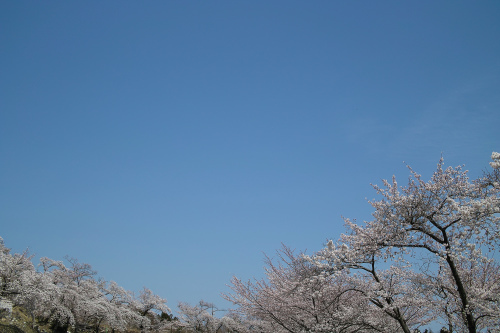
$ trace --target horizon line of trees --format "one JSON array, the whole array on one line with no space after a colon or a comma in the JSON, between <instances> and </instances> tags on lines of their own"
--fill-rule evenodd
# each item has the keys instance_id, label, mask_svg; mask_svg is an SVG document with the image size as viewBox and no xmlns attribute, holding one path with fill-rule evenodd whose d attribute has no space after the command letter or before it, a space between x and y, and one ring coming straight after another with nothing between
<instances>
[{"instance_id":1,"label":"horizon line of trees","mask_svg":"<svg viewBox=\"0 0 500 333\"><path fill-rule=\"evenodd\" d=\"M90 264L80 263L77 259L66 256L64 262L42 257L36 268L28 251L21 253L11 253L0 236L0 317L5 316L12 319L12 307L19 307L29 316L31 329L37 332L44 332L48 329L53 333L116 332L200 332L237 333L256 332L259 322L231 312L220 318L215 317L215 312L220 311L215 305L201 300L195 307L181 301L178 305L178 318L174 316L165 299L155 294L144 286L138 295L124 289L115 282L96 278L97 273Z\"/></svg>"},{"instance_id":2,"label":"horizon line of trees","mask_svg":"<svg viewBox=\"0 0 500 333\"><path fill-rule=\"evenodd\" d=\"M500 153L493 152L490 171L471 181L462 167L445 167L442 157L430 180L426 181L409 166L410 175L407 186L399 186L395 178L384 182L382 187L373 186L380 198L369 202L374 207L373 220L361 223L345 218L346 232L336 240L328 240L323 249L312 254L296 253L284 245L277 252L277 259L266 257L265 278L245 282L233 276L230 287L232 292L222 296L238 307L221 318L215 316L217 309L214 304L201 301L195 306L179 302L179 319L175 318L164 299L145 287L137 296L116 284L95 278L96 273L89 264L79 263L77 259L66 257L68 264L42 257L37 271L28 252L11 254L0 237L0 300L7 300L26 310L31 317L33 328L38 324L49 325L53 332L100 332L109 329L113 332L139 331L149 332L260 333L317 333L394 332L415 333L429 326L442 325L441 333L500 332L500 265L498 261L498 247L500 240Z\"/></svg>"}]
</instances>

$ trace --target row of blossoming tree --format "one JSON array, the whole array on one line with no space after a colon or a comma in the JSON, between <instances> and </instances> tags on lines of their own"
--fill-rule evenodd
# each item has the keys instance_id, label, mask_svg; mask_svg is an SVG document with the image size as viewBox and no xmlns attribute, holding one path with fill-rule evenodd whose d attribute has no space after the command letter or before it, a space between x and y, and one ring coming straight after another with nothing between
<instances>
[{"instance_id":1,"label":"row of blossoming tree","mask_svg":"<svg viewBox=\"0 0 500 333\"><path fill-rule=\"evenodd\" d=\"M28 253L11 253L0 237L0 319L4 314L13 319L12 308L19 308L29 316L32 330L38 332L50 331L55 333L112 332L228 332L239 333L273 331L266 328L266 323L231 312L220 318L214 315L218 310L214 304L201 301L195 306L180 302L178 306L179 319L173 316L164 299L145 288L137 295L121 287L114 281L109 282L95 278L96 273L89 264L78 262L75 258L66 257L66 263L42 257L37 269Z\"/></svg>"},{"instance_id":2,"label":"row of blossoming tree","mask_svg":"<svg viewBox=\"0 0 500 333\"><path fill-rule=\"evenodd\" d=\"M166 300L156 295L150 290L145 288L136 296L131 292L124 289L114 282L108 282L95 278L96 273L89 264L80 263L75 259L67 257L67 264L47 258L41 258L38 270L33 263L32 257L25 253L11 253L0 237L0 299L7 303L24 309L31 318L32 328L47 326L54 332L81 331L90 331L99 332L101 327L115 331L123 331L128 328L136 328L142 330L148 330L160 324L162 318L161 313L169 314L170 310L166 304Z\"/></svg>"},{"instance_id":3,"label":"row of blossoming tree","mask_svg":"<svg viewBox=\"0 0 500 333\"><path fill-rule=\"evenodd\" d=\"M346 231L337 241L329 240L323 249L311 255L296 253L285 246L279 251L277 260L267 259L266 279L245 282L233 277L231 288L233 292L224 297L239 307L239 311L250 317L259 319L272 327L272 332L400 332L411 333L430 325L443 325L442 332L500 332L500 269L498 261L498 246L500 238L500 153L493 153L490 170L476 180L470 180L462 167L444 167L442 158L430 180L425 182L411 167L408 185L400 187L394 178L384 182L382 187L374 186L380 198L369 203L374 207L373 220L361 223L345 218Z\"/></svg>"}]
</instances>

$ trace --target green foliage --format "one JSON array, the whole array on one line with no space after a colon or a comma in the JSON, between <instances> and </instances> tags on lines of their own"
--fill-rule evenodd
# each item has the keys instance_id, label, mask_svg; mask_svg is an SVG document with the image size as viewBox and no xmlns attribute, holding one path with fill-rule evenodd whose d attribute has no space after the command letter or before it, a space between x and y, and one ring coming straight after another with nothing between
<instances>
[{"instance_id":1,"label":"green foliage","mask_svg":"<svg viewBox=\"0 0 500 333\"><path fill-rule=\"evenodd\" d=\"M165 313L167 312L162 312L160 316L160 320L162 321L165 320L170 322L171 321L178 321L178 318L174 316L172 315L174 314Z\"/></svg>"},{"instance_id":2,"label":"green foliage","mask_svg":"<svg viewBox=\"0 0 500 333\"><path fill-rule=\"evenodd\" d=\"M0 332L5 333L26 333L14 325L12 325L0 324Z\"/></svg>"}]
</instances>

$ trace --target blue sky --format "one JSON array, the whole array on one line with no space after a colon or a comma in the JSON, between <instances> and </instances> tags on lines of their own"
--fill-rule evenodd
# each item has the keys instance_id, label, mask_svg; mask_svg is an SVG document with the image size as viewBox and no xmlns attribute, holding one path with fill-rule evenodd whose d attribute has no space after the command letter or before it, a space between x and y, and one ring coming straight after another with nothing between
<instances>
[{"instance_id":1,"label":"blue sky","mask_svg":"<svg viewBox=\"0 0 500 333\"><path fill-rule=\"evenodd\" d=\"M408 175L404 161L428 177L443 153L447 165L465 164L474 178L487 168L491 151L500 151L500 3L496 1L146 1L2 1L0 5L0 235L15 252L29 248L36 256L62 260L65 254L91 264L103 278L135 291L145 286L164 297L173 309L179 300L194 303L201 299L228 307L220 297L233 275L246 279L263 276L263 252L272 254L282 242L297 250L319 250L327 238L336 238L343 230L342 216L369 220L371 209L366 200L376 197L370 185L396 174L402 184Z\"/></svg>"}]
</instances>

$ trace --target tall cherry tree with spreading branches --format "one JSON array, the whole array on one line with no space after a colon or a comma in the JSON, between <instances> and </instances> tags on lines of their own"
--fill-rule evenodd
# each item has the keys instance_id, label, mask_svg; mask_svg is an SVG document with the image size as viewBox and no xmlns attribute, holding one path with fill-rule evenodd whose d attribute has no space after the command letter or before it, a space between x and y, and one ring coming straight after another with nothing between
<instances>
[{"instance_id":1,"label":"tall cherry tree with spreading branches","mask_svg":"<svg viewBox=\"0 0 500 333\"><path fill-rule=\"evenodd\" d=\"M382 199L370 202L374 209L374 219L362 226L346 220L351 230L351 237L355 237L357 249L372 249L384 253L383 259L408 257L410 262L412 257L418 256L417 261L420 268L430 278L426 280L443 281L435 285L443 290L446 301L455 308L452 312L460 316L448 316L455 319L455 327L464 326L468 332L473 333L499 317L500 313L484 310L494 305L498 309L498 296L494 297L489 296L488 290L498 290L497 282L484 283L482 288L476 279L470 277L471 267L475 267L474 274L482 274L489 263L494 263L494 254L500 238L500 188L498 184L498 170L500 166L500 154L493 152L491 165L494 170L483 177L471 182L462 167L444 168L443 158L439 163L429 182L423 181L422 176L409 167L410 177L407 185L400 188L394 176L391 182L385 181L383 187L373 186Z\"/></svg>"},{"instance_id":2,"label":"tall cherry tree with spreading branches","mask_svg":"<svg viewBox=\"0 0 500 333\"><path fill-rule=\"evenodd\" d=\"M266 271L267 279L245 282L233 277L232 295L225 295L244 313L276 326L274 331L295 332L355 332L409 332L436 321L444 322L447 332L484 332L500 328L500 267L497 261L500 236L500 153L492 153L491 170L475 180L469 180L468 172L459 167L445 167L442 158L430 180L426 181L411 168L408 185L400 187L393 176L392 181L384 181L383 186L373 186L381 198L370 202L374 209L373 220L362 224L345 218L347 231L337 242L329 241L324 249L310 256L285 255L277 265L268 259Z\"/></svg>"}]
</instances>

